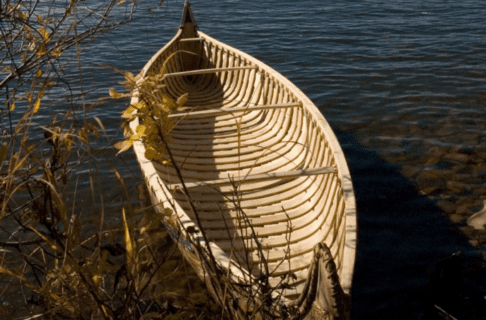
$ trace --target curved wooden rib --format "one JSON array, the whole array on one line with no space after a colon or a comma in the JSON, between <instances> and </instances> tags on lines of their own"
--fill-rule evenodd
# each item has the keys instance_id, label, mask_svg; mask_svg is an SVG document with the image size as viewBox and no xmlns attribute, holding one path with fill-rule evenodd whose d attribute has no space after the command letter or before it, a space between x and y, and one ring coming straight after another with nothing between
<instances>
[{"instance_id":1,"label":"curved wooden rib","mask_svg":"<svg viewBox=\"0 0 486 320\"><path fill-rule=\"evenodd\" d=\"M142 78L160 73L164 67L170 75L165 77L166 93L177 99L181 94L189 93L187 104L171 117L176 123L171 132L170 149L177 163L167 166L151 162L144 158L144 145L135 142L134 148L144 174L156 208L171 207L182 225L197 227L190 209L189 198L195 205L203 228L222 265L238 265L242 270L232 269L235 274L246 272L257 277L266 272L262 265L265 260L270 270L269 283L277 288L283 275L291 273L297 275L288 288L280 289L288 304L306 292L311 274L318 273L321 284L336 286L338 277L345 294L350 294L356 247L356 214L352 184L347 166L337 139L320 112L304 94L285 78L263 63L248 55L216 40L197 30L190 10L186 8L183 23L177 35L148 62L141 73ZM320 174L290 177L286 172L303 172L325 167L335 168L337 174ZM182 184L172 165L179 167L185 183L198 188L191 188L187 196L174 186ZM321 274L323 266L330 266L330 260L337 271ZM316 244L321 244L317 253L318 267L312 263ZM315 294L323 303L328 295ZM271 179L244 179L255 177L272 176ZM134 129L139 124L137 119L130 124ZM193 265L202 277L201 266ZM206 182L227 179L218 184ZM131 103L138 102L137 93Z\"/></svg>"}]
</instances>

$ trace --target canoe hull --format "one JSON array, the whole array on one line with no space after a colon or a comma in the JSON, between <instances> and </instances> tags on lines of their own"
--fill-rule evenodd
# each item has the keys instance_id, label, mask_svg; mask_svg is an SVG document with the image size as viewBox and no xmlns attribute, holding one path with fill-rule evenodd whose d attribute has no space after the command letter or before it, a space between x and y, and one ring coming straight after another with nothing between
<instances>
[{"instance_id":1,"label":"canoe hull","mask_svg":"<svg viewBox=\"0 0 486 320\"><path fill-rule=\"evenodd\" d=\"M165 93L175 99L188 92L189 100L170 119L176 123L170 133L171 140L168 146L175 163L165 165L145 159L145 146L140 142L134 143L134 149L147 183L156 210L166 215L165 223L178 243L185 257L214 292L206 271L212 260L196 247L210 248L218 265L231 270L231 278L239 282L264 276L270 287L277 292L284 304L290 305L301 298L308 285L310 275L316 262L316 246L323 244L329 250L335 269L335 276L344 296L350 296L356 251L356 207L351 177L340 145L331 128L315 105L290 81L262 62L197 30L190 7L186 5L180 30L172 40L154 55L141 72L141 80L164 72ZM141 93L135 92L131 104L139 102ZM136 118L130 125L133 130L140 124ZM283 277L288 283L282 286Z\"/></svg>"}]
</instances>

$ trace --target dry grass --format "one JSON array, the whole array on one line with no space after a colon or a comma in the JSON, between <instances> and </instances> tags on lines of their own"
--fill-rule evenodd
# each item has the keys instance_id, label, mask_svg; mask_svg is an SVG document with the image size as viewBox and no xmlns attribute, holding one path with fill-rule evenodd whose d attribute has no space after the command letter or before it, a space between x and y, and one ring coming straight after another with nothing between
<instances>
[{"instance_id":1,"label":"dry grass","mask_svg":"<svg viewBox=\"0 0 486 320\"><path fill-rule=\"evenodd\" d=\"M78 1L67 2L64 8L54 1L4 1L0 3L1 36L0 55L0 86L2 99L0 157L0 298L4 303L0 308L1 319L164 319L172 317L205 319L214 318L213 312L221 313L207 302L199 282L187 282L185 291L179 291L175 285L182 276L193 281L195 277L181 262L178 251L161 225L160 218L149 205L126 197L119 211L122 223L117 225L106 221L104 204L101 200L100 178L96 170L98 163L93 142L99 143L105 129L99 118L88 119L85 112L99 105L87 105L84 100L61 113L48 112L51 106L44 97L63 80L60 71L72 68L69 61L76 61L81 70L81 53L89 42L102 32L130 20L130 15L117 20L108 20L109 12L119 5L133 8L132 4L113 1L96 4L96 15L87 7L78 7ZM80 218L84 203L95 202L96 221L87 222ZM89 195L77 193L78 172L88 169L86 179L89 183ZM121 193L125 195L129 193L121 176L114 170L118 178ZM79 87L83 93L82 77L78 83L68 85Z\"/></svg>"},{"instance_id":2,"label":"dry grass","mask_svg":"<svg viewBox=\"0 0 486 320\"><path fill-rule=\"evenodd\" d=\"M187 95L173 101L164 94L161 75L141 81L129 73L125 73L125 85L129 92L136 88L143 91L144 102L130 106L124 115L129 122L135 116L143 118L140 130L128 132L127 139L116 145L122 151L126 151L135 140L141 139L148 147L147 159L173 164L178 174L204 241L188 238L206 269L208 290L186 263L182 261L180 253L163 226L166 216L153 208L146 190L139 188L142 201L131 198L131 193L120 173L113 168L124 203L119 209L120 224L107 223L103 201L96 205L96 221L87 222L79 217L84 202L97 203L102 193L93 141L99 142L105 129L100 119L87 119L86 111L102 104L73 106L61 114L53 114L40 125L36 123L40 113L49 107L42 99L60 80L59 71L67 67L67 61L74 59L81 66L81 53L87 43L100 32L130 20L107 21L108 12L123 2L111 1L100 6L105 13L80 30L78 26L92 15L91 11L82 12L77 6L78 1L71 1L63 10L61 15L52 13L56 2L42 3L38 0L1 2L0 20L9 22L1 34L6 43L0 47L2 69L0 87L5 103L1 114L2 138L0 145L0 299L10 303L0 307L1 319L197 319L257 319L281 317L300 318L300 311L282 305L280 292L294 275L285 275L278 287L271 287L268 280L272 271L268 269L263 251L259 252L262 272L259 278L249 276L244 283L237 281L230 271L220 266L214 256L203 228L195 204L191 201L180 172L168 146L171 124L166 116L176 107L184 104ZM86 178L90 187L88 196L78 194L76 172L89 168ZM250 267L250 261L237 261L244 275ZM182 235L192 235L179 223L172 221ZM240 223L247 225L248 221L244 211L239 209ZM110 91L113 99L125 98L130 95ZM238 204L238 187L235 183L235 208L241 208ZM253 229L250 236L258 244L258 239ZM46 7L38 16L36 6Z\"/></svg>"}]
</instances>

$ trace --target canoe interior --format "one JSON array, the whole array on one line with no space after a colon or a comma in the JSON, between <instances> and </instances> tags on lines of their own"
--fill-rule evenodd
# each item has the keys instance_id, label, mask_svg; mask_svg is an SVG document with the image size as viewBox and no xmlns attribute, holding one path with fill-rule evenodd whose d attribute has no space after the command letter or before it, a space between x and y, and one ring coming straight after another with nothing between
<instances>
[{"instance_id":1,"label":"canoe interior","mask_svg":"<svg viewBox=\"0 0 486 320\"><path fill-rule=\"evenodd\" d=\"M339 145L327 123L314 105L285 78L261 62L190 27L183 27L173 40L157 53L142 71L142 76L159 74L165 65L165 77L166 92L175 99L188 92L189 98L185 107L177 111L185 115L173 118L176 123L171 132L170 147L186 183L226 179L228 183L189 188L189 196L196 206L204 229L210 240L225 252L228 257L257 277L264 271L263 260L268 263L271 284L276 287L282 280L282 275L291 272L296 276L291 288L283 290L283 296L293 300L301 293L316 243L324 241L333 254L345 292L349 292L354 262L354 234L349 229L354 227L354 199L346 164ZM166 206L175 200L179 216L183 223L193 218L188 202L188 197L175 187L180 181L173 167L141 160L145 174L154 168L160 185L153 182L151 188L163 188L155 200ZM338 172L280 179L245 182L244 176L273 172L285 172L318 167L334 167ZM223 71L188 75L178 75L174 73L212 68L229 68ZM242 111L240 109L260 105L275 106L256 110ZM196 111L224 109L228 112L196 114ZM143 146L138 145L137 157L143 158ZM252 67L239 69L235 67Z\"/></svg>"}]
</instances>

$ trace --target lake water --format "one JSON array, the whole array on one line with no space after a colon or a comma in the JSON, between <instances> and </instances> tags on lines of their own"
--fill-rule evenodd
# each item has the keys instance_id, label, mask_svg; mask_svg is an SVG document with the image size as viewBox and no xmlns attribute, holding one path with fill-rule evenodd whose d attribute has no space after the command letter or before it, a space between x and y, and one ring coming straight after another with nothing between
<instances>
[{"instance_id":1,"label":"lake water","mask_svg":"<svg viewBox=\"0 0 486 320\"><path fill-rule=\"evenodd\" d=\"M481 232L473 231L465 225L466 218L479 209L486 194L486 117L484 113L486 98L486 8L481 0L445 1L384 1L374 0L352 1L266 1L208 0L192 2L195 18L201 30L226 43L255 56L287 77L305 92L321 110L337 134L347 157L356 189L359 218L359 245L354 285L353 304L355 319L413 319L426 318L424 311L431 302L427 297L427 272L438 260L460 250L470 255L479 250L467 243L480 247L486 239ZM108 69L100 69L96 64L107 64L136 74L151 56L174 35L179 25L183 1L166 1L161 8L146 3L139 6L133 22L100 37L85 54L83 76L85 90L103 96L121 78ZM115 220L120 208L120 192L108 164L112 161L133 189L141 182L141 174L133 155L129 152L114 161L112 149L99 152L101 184L106 191L104 200ZM119 116L125 105L111 104L88 114L102 119L111 140L122 139ZM80 179L78 189L87 190L89 181ZM473 318L462 310L455 315L460 319Z\"/></svg>"}]
</instances>

